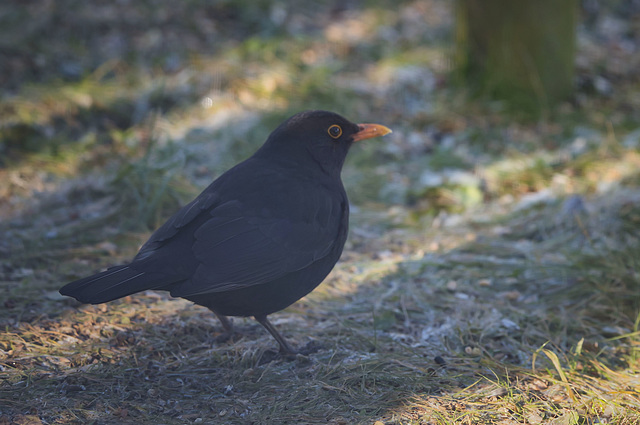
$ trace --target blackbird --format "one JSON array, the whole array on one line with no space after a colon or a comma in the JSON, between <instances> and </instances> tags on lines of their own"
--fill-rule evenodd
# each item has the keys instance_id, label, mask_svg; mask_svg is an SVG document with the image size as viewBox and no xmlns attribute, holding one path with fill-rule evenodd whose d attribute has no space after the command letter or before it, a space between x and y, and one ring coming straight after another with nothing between
<instances>
[{"instance_id":1,"label":"blackbird","mask_svg":"<svg viewBox=\"0 0 640 425\"><path fill-rule=\"evenodd\" d=\"M183 207L154 232L131 262L70 283L59 289L62 295L71 296L81 302L95 304L107 302L146 290L166 290L174 297L181 297L208 308L216 315L228 333L232 330L228 316L252 316L269 331L279 344L281 353L296 353L268 320L266 316L285 308L309 293L324 280L339 259L347 237L349 205L340 175L348 150L354 142L391 133L389 128L376 124L355 124L335 113L317 110L298 113L285 121L271 133L264 144L250 157L224 173L191 202Z\"/></svg>"}]
</instances>

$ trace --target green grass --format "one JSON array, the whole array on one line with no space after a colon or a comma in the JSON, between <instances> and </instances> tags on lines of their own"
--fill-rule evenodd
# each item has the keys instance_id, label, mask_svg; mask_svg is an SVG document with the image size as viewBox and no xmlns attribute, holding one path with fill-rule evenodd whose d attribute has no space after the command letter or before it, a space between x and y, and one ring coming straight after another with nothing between
<instances>
[{"instance_id":1,"label":"green grass","mask_svg":"<svg viewBox=\"0 0 640 425\"><path fill-rule=\"evenodd\" d=\"M71 0L61 5L43 2L0 10L1 48L3 87L0 97L0 358L0 423L188 423L537 424L640 423L640 327L639 281L640 167L637 147L620 143L640 122L633 58L622 58L629 71L594 62L593 73L616 72L614 98L586 93L547 122L519 123L490 105L470 101L449 87L446 60L451 19L445 2L366 2L337 11L329 2L314 2L282 11L273 2L148 2L87 5ZM222 329L210 312L162 293L137 294L105 305L85 306L56 294L64 283L130 259L151 230L223 171L251 154L279 122L301 109L332 109L360 122L379 122L394 128L394 135L354 146L342 176L354 207L350 237L341 262L323 286L272 319L293 345L318 344L318 352L291 360L278 356L274 340L252 320L234 319L239 332L230 342L215 342ZM523 196L551 189L546 201L518 204ZM424 187L421 178L426 171L443 176L442 184ZM466 180L450 179L451 172L465 172ZM435 78L433 87L422 83L428 74Z\"/></svg>"}]
</instances>

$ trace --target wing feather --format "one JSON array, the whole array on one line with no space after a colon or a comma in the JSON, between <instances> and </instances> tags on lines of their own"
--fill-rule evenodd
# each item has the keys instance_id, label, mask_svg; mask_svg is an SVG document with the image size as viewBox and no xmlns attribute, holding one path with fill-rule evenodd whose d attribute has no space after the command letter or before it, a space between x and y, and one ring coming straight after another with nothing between
<instances>
[{"instance_id":1,"label":"wing feather","mask_svg":"<svg viewBox=\"0 0 640 425\"><path fill-rule=\"evenodd\" d=\"M344 204L338 195L326 191L313 193L300 193L297 201L302 205L295 210L258 210L243 207L242 202L236 201L211 210L212 217L197 229L192 250L199 264L193 276L171 292L175 296L187 296L232 290L265 283L306 267L329 254L338 243L341 227L346 225L344 221ZM246 211L260 211L261 215L247 216Z\"/></svg>"}]
</instances>

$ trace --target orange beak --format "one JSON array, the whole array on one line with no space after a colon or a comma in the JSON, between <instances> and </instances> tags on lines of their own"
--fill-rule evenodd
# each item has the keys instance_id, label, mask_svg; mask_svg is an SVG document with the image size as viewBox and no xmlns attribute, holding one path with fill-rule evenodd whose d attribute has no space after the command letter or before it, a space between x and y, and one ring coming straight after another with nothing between
<instances>
[{"instance_id":1,"label":"orange beak","mask_svg":"<svg viewBox=\"0 0 640 425\"><path fill-rule=\"evenodd\" d=\"M377 124L358 124L359 128L358 132L354 134L353 138L354 142L362 140L386 135L387 134L392 133L392 130L385 126Z\"/></svg>"}]
</instances>

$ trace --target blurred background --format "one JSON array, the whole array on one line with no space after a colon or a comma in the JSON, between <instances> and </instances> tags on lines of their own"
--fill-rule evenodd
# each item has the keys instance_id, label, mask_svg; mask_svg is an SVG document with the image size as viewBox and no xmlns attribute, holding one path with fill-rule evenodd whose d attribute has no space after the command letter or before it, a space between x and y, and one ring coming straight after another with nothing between
<instances>
[{"instance_id":1,"label":"blurred background","mask_svg":"<svg viewBox=\"0 0 640 425\"><path fill-rule=\"evenodd\" d=\"M367 202L409 206L421 215L464 210L489 199L518 197L553 186L554 196L597 191L614 182L637 180L634 151L625 153L609 147L635 148L638 141L639 5L634 1L577 1L507 7L508 2L443 1L405 2L366 1L316 2L296 6L283 2L187 1L174 6L160 1L122 2L6 1L0 7L1 41L0 156L0 215L14 218L37 193L54 193L71 180L91 187L78 191L89 197L92 190L117 193L121 202L134 209L127 225L154 227L171 211L227 168L250 154L279 122L299 110L320 108L336 111L355 121L382 121L395 129L392 137L354 150L346 175L355 204ZM612 170L597 170L603 160L616 163ZM90 179L102 176L109 181L99 183Z\"/></svg>"},{"instance_id":2,"label":"blurred background","mask_svg":"<svg viewBox=\"0 0 640 425\"><path fill-rule=\"evenodd\" d=\"M477 401L469 423L482 423L487 413L535 424L563 417L568 421L637 417L640 302L639 254L640 198L640 0L582 0L519 2L500 0L334 0L308 2L205 0L6 0L0 3L0 306L0 327L7 329L0 340L0 373L6 373L0 418L33 416L47 423L71 423L101 409L116 423L151 420L114 388L127 382L130 352L142 340L138 358L165 358L182 349L166 335L153 339L159 323L171 327L185 326L195 345L206 343L211 317L172 310L164 297L141 295L137 312L115 302L106 311L60 299L56 290L66 282L126 260L159 224L228 168L252 154L280 122L303 109L328 109L357 122L378 122L394 129L392 135L353 146L342 176L353 208L351 237L340 266L322 289L281 316L295 337L341 338L346 371L324 366L301 377L307 396L330 377L337 392L333 413L317 423L360 423L349 403L358 405L371 421L428 420L428 412L438 411L443 424L456 422L456 408L431 400L432 393ZM264 368L255 333L242 342L245 356L225 345L214 348L223 378L239 392L260 394L245 417L237 401L212 410L238 423L249 417L263 424L267 390L292 384L264 371L264 390L242 370ZM528 369L524 388L499 378L462 393L442 388L466 388L475 378L481 359L493 361L490 370ZM94 406L78 371L85 365L98 365L94 377L104 383L105 406ZM527 395L518 414L498 411L514 400L514 388ZM53 390L66 394L54 407L44 408L38 398ZM153 413L176 419L185 412L164 403ZM467 365L449 375L440 362L420 363L437 355L444 362ZM186 370L207 361L193 354L191 363L171 363ZM99 316L137 341L122 340ZM202 388L194 384L180 390L201 398ZM362 352L387 353L385 359L357 357ZM442 378L437 386L418 378L435 374ZM50 379L26 386L25 375ZM274 401L293 408L298 403L281 396ZM632 387L613 405L610 395ZM359 384L373 375L380 386ZM108 359L96 354L107 347L113 352ZM317 325L318 317L329 315L328 325ZM301 408L327 412L324 404ZM529 367L546 360L542 373ZM541 384L526 383L534 374Z\"/></svg>"},{"instance_id":3,"label":"blurred background","mask_svg":"<svg viewBox=\"0 0 640 425\"><path fill-rule=\"evenodd\" d=\"M395 129L392 138L355 149L345 176L352 190L352 202L410 206L421 215L463 210L492 198L518 197L554 186L552 196L596 191L621 180L637 180L635 152L601 152L614 144L624 149L638 146L639 4L631 0L570 2L507 7L508 2L386 1L316 2L296 6L283 2L187 1L176 5L158 1L122 2L6 1L1 6L0 97L0 215L14 217L36 193L57 191L62 184L78 178L92 190L112 191L136 212L127 218L151 228L222 171L250 154L280 121L303 109L330 109L357 121L382 121ZM107 176L108 182L88 182L95 176ZM607 160L613 169L599 170Z\"/></svg>"}]
</instances>

